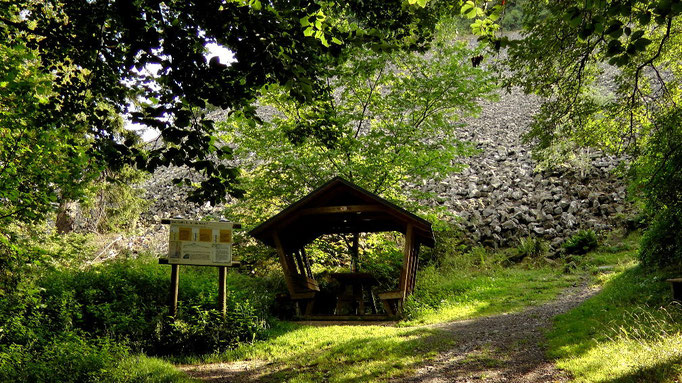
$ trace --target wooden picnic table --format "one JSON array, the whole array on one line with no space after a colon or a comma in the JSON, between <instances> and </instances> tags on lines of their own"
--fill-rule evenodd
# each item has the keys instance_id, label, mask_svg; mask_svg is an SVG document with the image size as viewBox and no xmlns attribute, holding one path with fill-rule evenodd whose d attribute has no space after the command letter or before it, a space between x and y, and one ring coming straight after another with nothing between
<instances>
[{"instance_id":1,"label":"wooden picnic table","mask_svg":"<svg viewBox=\"0 0 682 383\"><path fill-rule=\"evenodd\" d=\"M351 273L333 273L329 275L340 284L340 289L334 314L341 315L341 311L344 306L348 307L351 315L365 315L365 302L368 297L371 304L371 309L373 314L377 313L374 297L371 290L371 286L379 284L373 274L360 272Z\"/></svg>"}]
</instances>

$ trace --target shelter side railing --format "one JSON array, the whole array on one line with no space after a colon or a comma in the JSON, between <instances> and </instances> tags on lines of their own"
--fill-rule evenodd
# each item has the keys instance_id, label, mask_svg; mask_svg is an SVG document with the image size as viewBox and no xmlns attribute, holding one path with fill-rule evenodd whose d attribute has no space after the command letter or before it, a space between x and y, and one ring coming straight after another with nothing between
<instances>
[{"instance_id":1,"label":"shelter side railing","mask_svg":"<svg viewBox=\"0 0 682 383\"><path fill-rule=\"evenodd\" d=\"M303 249L285 250L277 233L273 233L273 238L284 274L288 292L291 299L297 302L297 308L300 313L299 302L305 302L305 315L311 315L315 298L320 289L318 284L312 276L310 268L310 262Z\"/></svg>"}]
</instances>

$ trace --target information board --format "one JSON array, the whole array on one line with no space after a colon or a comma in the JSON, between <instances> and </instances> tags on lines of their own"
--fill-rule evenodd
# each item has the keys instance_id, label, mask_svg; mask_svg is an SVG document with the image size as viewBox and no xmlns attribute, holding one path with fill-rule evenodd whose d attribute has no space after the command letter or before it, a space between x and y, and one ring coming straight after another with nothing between
<instances>
[{"instance_id":1,"label":"information board","mask_svg":"<svg viewBox=\"0 0 682 383\"><path fill-rule=\"evenodd\" d=\"M233 222L198 221L177 219L171 219L170 224L168 255L168 263L174 264L226 266L230 266L232 262Z\"/></svg>"}]
</instances>

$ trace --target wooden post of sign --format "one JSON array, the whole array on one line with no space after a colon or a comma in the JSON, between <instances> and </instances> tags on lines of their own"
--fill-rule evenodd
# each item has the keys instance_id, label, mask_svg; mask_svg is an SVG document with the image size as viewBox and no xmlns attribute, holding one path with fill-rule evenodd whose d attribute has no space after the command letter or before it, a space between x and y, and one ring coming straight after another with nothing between
<instances>
[{"instance_id":1,"label":"wooden post of sign","mask_svg":"<svg viewBox=\"0 0 682 383\"><path fill-rule=\"evenodd\" d=\"M226 315L226 276L227 266L218 266L219 276L219 280L218 299L220 303L223 319Z\"/></svg>"},{"instance_id":2,"label":"wooden post of sign","mask_svg":"<svg viewBox=\"0 0 682 383\"><path fill-rule=\"evenodd\" d=\"M179 264L171 264L171 272L170 295L169 304L170 312L171 316L176 317L177 313L178 294L179 276Z\"/></svg>"}]
</instances>

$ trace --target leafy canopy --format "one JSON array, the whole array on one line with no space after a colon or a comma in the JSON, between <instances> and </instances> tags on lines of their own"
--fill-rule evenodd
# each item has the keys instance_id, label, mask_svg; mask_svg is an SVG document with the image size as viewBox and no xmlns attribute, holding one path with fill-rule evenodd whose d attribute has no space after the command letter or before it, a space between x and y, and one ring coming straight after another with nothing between
<instances>
[{"instance_id":1,"label":"leafy canopy","mask_svg":"<svg viewBox=\"0 0 682 383\"><path fill-rule=\"evenodd\" d=\"M53 208L59 198L76 199L82 195L82 189L101 171L102 163L90 152L92 140L88 136L89 131L87 117L81 114L70 114L69 102L86 103L90 97L86 95L80 100L67 101L68 94L57 93L58 86L85 82L84 72L69 60L52 66L53 71L45 71L40 49L35 46L41 38L29 29L12 34L8 32L7 24L0 22L0 225L15 219L30 222L41 219L45 213ZM112 133L118 136L122 126L120 118L112 118L106 121ZM17 12L12 13L2 10L0 16L18 18ZM108 110L107 105L98 105L92 112L97 113Z\"/></svg>"},{"instance_id":2,"label":"leafy canopy","mask_svg":"<svg viewBox=\"0 0 682 383\"><path fill-rule=\"evenodd\" d=\"M456 133L460 118L478 113L478 99L492 97L493 83L491 74L470 64L469 59L480 51L467 48L466 42L451 41L447 35L436 41L426 54L398 52L377 52L364 48L357 48L351 51L352 58L325 78L328 86L315 103L301 104L280 86L272 85L263 88L259 101L263 117L261 122L236 113L221 126L225 141L234 142L236 155L242 159L243 179L247 195L234 209L244 215L244 222L255 224L335 176L341 176L383 197L402 203L418 201L423 202L427 196L418 192L419 186L430 180L439 180L461 167L456 161L457 157L471 153L476 149L457 140Z\"/></svg>"},{"instance_id":3,"label":"leafy canopy","mask_svg":"<svg viewBox=\"0 0 682 383\"><path fill-rule=\"evenodd\" d=\"M240 195L234 183L237 171L225 161L232 158L230 148L216 140L213 121L204 114L209 106L250 113L254 92L265 84L278 84L300 102L311 101L321 87L320 81L328 66L344 60L346 47L367 43L379 50L390 50L399 46L416 48L425 43L435 12L398 1L241 1L86 1L21 1L0 3L0 63L1 133L3 179L1 216L23 211L26 219L39 218L60 195L77 198L85 181L97 175L103 166L116 170L131 164L150 171L165 165L184 165L204 176L192 196L193 200L222 201L228 193ZM161 140L151 148L139 147L136 138L121 131L121 116L128 116L131 121L161 131ZM227 66L216 57L206 58L209 42L231 50L236 61ZM28 194L29 189L38 190L35 196Z\"/></svg>"}]
</instances>

